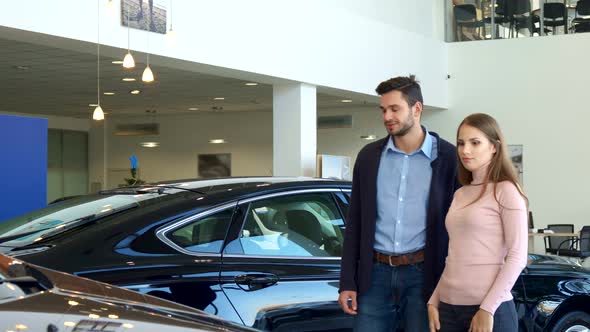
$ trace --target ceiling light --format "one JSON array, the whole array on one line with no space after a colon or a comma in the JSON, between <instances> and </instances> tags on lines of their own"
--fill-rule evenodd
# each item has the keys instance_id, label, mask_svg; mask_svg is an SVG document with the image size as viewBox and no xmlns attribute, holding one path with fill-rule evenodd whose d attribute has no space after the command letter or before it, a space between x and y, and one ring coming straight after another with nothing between
<instances>
[{"instance_id":1,"label":"ceiling light","mask_svg":"<svg viewBox=\"0 0 590 332\"><path fill-rule=\"evenodd\" d=\"M209 143L214 144L222 144L227 142L223 139L211 139L210 138Z\"/></svg>"},{"instance_id":2,"label":"ceiling light","mask_svg":"<svg viewBox=\"0 0 590 332\"><path fill-rule=\"evenodd\" d=\"M96 104L91 104L93 103L87 105L90 107L96 107L100 105Z\"/></svg>"},{"instance_id":3,"label":"ceiling light","mask_svg":"<svg viewBox=\"0 0 590 332\"><path fill-rule=\"evenodd\" d=\"M96 121L104 120L104 113L101 107L99 106L97 106L94 111L93 114L93 120L98 120Z\"/></svg>"},{"instance_id":4,"label":"ceiling light","mask_svg":"<svg viewBox=\"0 0 590 332\"><path fill-rule=\"evenodd\" d=\"M257 86L258 84L259 83L252 82L248 82L244 84L247 86Z\"/></svg>"},{"instance_id":5,"label":"ceiling light","mask_svg":"<svg viewBox=\"0 0 590 332\"><path fill-rule=\"evenodd\" d=\"M159 147L160 143L158 142L144 142L140 143L140 146L148 148L152 148Z\"/></svg>"},{"instance_id":6,"label":"ceiling light","mask_svg":"<svg viewBox=\"0 0 590 332\"><path fill-rule=\"evenodd\" d=\"M200 109L196 107L191 107L187 109L190 111L197 111Z\"/></svg>"},{"instance_id":7,"label":"ceiling light","mask_svg":"<svg viewBox=\"0 0 590 332\"><path fill-rule=\"evenodd\" d=\"M222 97L215 97L214 100L223 100L226 98Z\"/></svg>"},{"instance_id":8,"label":"ceiling light","mask_svg":"<svg viewBox=\"0 0 590 332\"><path fill-rule=\"evenodd\" d=\"M104 113L100 105L100 0L97 0L97 8L98 6L97 13L97 105L94 111L92 116L93 120L99 121L104 120Z\"/></svg>"},{"instance_id":9,"label":"ceiling light","mask_svg":"<svg viewBox=\"0 0 590 332\"><path fill-rule=\"evenodd\" d=\"M136 67L135 66L135 62L133 57L130 52L130 32L129 9L127 9L127 13L128 39L128 51L124 58L123 63L123 67L128 69Z\"/></svg>"},{"instance_id":10,"label":"ceiling light","mask_svg":"<svg viewBox=\"0 0 590 332\"><path fill-rule=\"evenodd\" d=\"M130 94L137 95L141 93L141 91L136 89L137 90L132 90L131 89Z\"/></svg>"},{"instance_id":11,"label":"ceiling light","mask_svg":"<svg viewBox=\"0 0 590 332\"><path fill-rule=\"evenodd\" d=\"M123 61L119 60L114 60L113 59L112 64L123 64Z\"/></svg>"},{"instance_id":12,"label":"ceiling light","mask_svg":"<svg viewBox=\"0 0 590 332\"><path fill-rule=\"evenodd\" d=\"M125 56L123 62L123 67L128 69L136 67L135 66L135 62L132 55L131 54L129 50L128 52Z\"/></svg>"},{"instance_id":13,"label":"ceiling light","mask_svg":"<svg viewBox=\"0 0 590 332\"><path fill-rule=\"evenodd\" d=\"M142 81L148 83L153 82L154 80L154 76L152 71L148 64L147 65L142 75ZM149 55L148 56L149 58Z\"/></svg>"},{"instance_id":14,"label":"ceiling light","mask_svg":"<svg viewBox=\"0 0 590 332\"><path fill-rule=\"evenodd\" d=\"M127 78L123 78L122 81L129 82L136 81L136 80L135 78L125 77Z\"/></svg>"},{"instance_id":15,"label":"ceiling light","mask_svg":"<svg viewBox=\"0 0 590 332\"><path fill-rule=\"evenodd\" d=\"M107 91L109 92L103 92L104 95L110 95L108 96L115 95L115 92Z\"/></svg>"},{"instance_id":16,"label":"ceiling light","mask_svg":"<svg viewBox=\"0 0 590 332\"><path fill-rule=\"evenodd\" d=\"M147 56L146 67L143 72L142 77L142 81L148 83L153 82L154 80L154 76L152 71L149 65L149 54L150 56L149 49L149 36L150 32L149 23L150 19L147 19L146 22L147 45ZM148 14L148 18L151 18L150 17Z\"/></svg>"},{"instance_id":17,"label":"ceiling light","mask_svg":"<svg viewBox=\"0 0 590 332\"><path fill-rule=\"evenodd\" d=\"M22 65L17 65L12 67L18 70L25 71L30 69L31 68L30 66Z\"/></svg>"},{"instance_id":18,"label":"ceiling light","mask_svg":"<svg viewBox=\"0 0 590 332\"><path fill-rule=\"evenodd\" d=\"M352 100L350 99L344 99L340 101L343 103L352 103Z\"/></svg>"},{"instance_id":19,"label":"ceiling light","mask_svg":"<svg viewBox=\"0 0 590 332\"><path fill-rule=\"evenodd\" d=\"M376 139L376 135L363 135L359 137L362 139L367 140L372 140Z\"/></svg>"},{"instance_id":20,"label":"ceiling light","mask_svg":"<svg viewBox=\"0 0 590 332\"><path fill-rule=\"evenodd\" d=\"M172 0L170 0L169 4L170 22L170 28L167 32L166 35L170 37L174 37L175 35L175 31L173 30L172 19Z\"/></svg>"}]
</instances>

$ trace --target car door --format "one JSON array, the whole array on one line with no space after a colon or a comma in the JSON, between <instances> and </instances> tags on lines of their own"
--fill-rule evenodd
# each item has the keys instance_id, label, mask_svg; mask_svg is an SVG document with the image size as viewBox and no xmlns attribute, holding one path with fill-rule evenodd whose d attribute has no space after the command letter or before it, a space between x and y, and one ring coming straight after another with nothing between
<instances>
[{"instance_id":1,"label":"car door","mask_svg":"<svg viewBox=\"0 0 590 332\"><path fill-rule=\"evenodd\" d=\"M240 201L235 219L239 224L223 253L221 277L222 288L245 325L265 330L282 331L346 331L352 328L352 318L342 312L337 303L344 222L333 193L340 193L340 189L310 189L277 193Z\"/></svg>"}]
</instances>

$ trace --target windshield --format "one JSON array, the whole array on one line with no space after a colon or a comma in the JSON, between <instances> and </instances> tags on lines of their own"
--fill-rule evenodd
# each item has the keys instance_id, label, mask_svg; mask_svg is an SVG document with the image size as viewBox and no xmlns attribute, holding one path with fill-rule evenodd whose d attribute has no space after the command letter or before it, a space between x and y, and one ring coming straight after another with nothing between
<instances>
[{"instance_id":1,"label":"windshield","mask_svg":"<svg viewBox=\"0 0 590 332\"><path fill-rule=\"evenodd\" d=\"M159 193L148 193L132 195L127 194L121 195L92 195L82 196L66 200L9 220L0 223L0 241L2 245L21 246L29 244L42 239L43 235L59 233L82 222L94 220L119 212L140 206L140 203L158 197Z\"/></svg>"}]
</instances>

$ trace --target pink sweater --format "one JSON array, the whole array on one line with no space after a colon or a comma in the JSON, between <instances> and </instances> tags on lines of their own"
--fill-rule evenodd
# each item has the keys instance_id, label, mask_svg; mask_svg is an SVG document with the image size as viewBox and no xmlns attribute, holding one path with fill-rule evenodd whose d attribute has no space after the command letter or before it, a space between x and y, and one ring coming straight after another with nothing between
<instances>
[{"instance_id":1,"label":"pink sweater","mask_svg":"<svg viewBox=\"0 0 590 332\"><path fill-rule=\"evenodd\" d=\"M493 193L494 183L489 183L484 196L477 202L468 206L480 193L483 185L468 185L457 190L445 221L449 237L449 249L443 274L433 294L428 303L437 306L440 301L450 304L461 305L478 305L493 315L501 303L512 299L511 290L527 261L527 210L525 200L512 183L505 181L497 184L496 195L500 204L495 199Z\"/></svg>"}]
</instances>

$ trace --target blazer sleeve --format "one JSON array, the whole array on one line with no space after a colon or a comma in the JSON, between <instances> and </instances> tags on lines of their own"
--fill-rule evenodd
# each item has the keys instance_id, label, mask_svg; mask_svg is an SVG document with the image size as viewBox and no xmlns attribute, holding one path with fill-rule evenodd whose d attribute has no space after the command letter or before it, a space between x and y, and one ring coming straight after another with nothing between
<instances>
[{"instance_id":1,"label":"blazer sleeve","mask_svg":"<svg viewBox=\"0 0 590 332\"><path fill-rule=\"evenodd\" d=\"M339 292L344 290L353 291L358 291L357 275L360 247L361 202L362 198L361 196L360 179L361 175L360 172L361 154L358 155L353 171L352 188L350 204L348 213L348 217L346 221L345 236L343 246L343 252L341 262L341 270Z\"/></svg>"}]
</instances>

